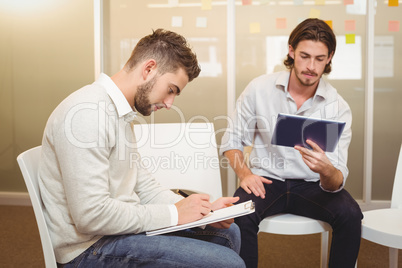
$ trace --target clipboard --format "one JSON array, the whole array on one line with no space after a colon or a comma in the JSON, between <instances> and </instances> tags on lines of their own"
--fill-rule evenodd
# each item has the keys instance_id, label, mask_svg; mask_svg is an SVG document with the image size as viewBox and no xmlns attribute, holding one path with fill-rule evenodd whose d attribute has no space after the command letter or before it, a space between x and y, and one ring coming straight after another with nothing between
<instances>
[{"instance_id":1,"label":"clipboard","mask_svg":"<svg viewBox=\"0 0 402 268\"><path fill-rule=\"evenodd\" d=\"M255 212L254 202L250 200L245 202L237 204L232 206L217 210L205 216L201 219L190 223L164 228L146 232L146 236L150 236L168 233L196 227L203 226L208 224L242 216Z\"/></svg>"},{"instance_id":2,"label":"clipboard","mask_svg":"<svg viewBox=\"0 0 402 268\"><path fill-rule=\"evenodd\" d=\"M314 118L280 113L278 116L273 135L271 140L271 144L292 147L299 145L311 149L311 148L305 141L309 139L316 143L323 151L330 152L334 151L338 143L345 126L347 122Z\"/></svg>"}]
</instances>

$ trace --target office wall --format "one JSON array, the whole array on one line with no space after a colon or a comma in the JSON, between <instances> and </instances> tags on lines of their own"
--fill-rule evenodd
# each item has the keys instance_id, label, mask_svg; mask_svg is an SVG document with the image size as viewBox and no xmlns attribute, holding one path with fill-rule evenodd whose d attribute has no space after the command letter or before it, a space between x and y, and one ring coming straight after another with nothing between
<instances>
[{"instance_id":1,"label":"office wall","mask_svg":"<svg viewBox=\"0 0 402 268\"><path fill-rule=\"evenodd\" d=\"M1 131L0 136L0 191L26 191L15 159L19 152L40 144L44 126L49 115L54 108L65 96L94 79L93 34L93 1L66 0L54 1L50 0L24 1L1 0L0 5L0 90ZM227 123L221 116L227 115L226 15L226 1L212 1L212 6L202 6L209 1L194 0L182 1L154 0L150 1L104 0L104 32L105 60L104 71L108 74L113 74L123 65L137 40L155 29L161 27L176 31L186 36L198 54L203 70L202 75L187 86L182 95L175 101L175 108L170 111L161 111L148 118L143 119L147 122L179 122L184 117L185 121L194 120L198 121L207 120L213 122L217 130L223 130ZM274 62L283 51L283 47L268 47L273 44L281 44L294 26L302 19L309 16L311 9L319 10L321 19L333 21L334 31L340 39L335 58L343 59L341 55L352 47L358 47L356 53L345 61L334 62L334 70L339 70L337 77L325 77L334 85L350 104L354 115L353 132L349 164L352 173L346 186L355 198L362 199L365 114L365 43L367 33L366 26L365 0L355 0L355 13L345 6L343 1L327 1L327 5L316 5L314 1L302 1L254 0L252 5L243 5L243 1L236 1L236 97L253 77L270 72L277 68ZM400 20L401 6L389 7L387 1L377 1L376 21L375 74L373 184L373 199L390 199L397 154L402 139L401 108L401 91L402 64L400 60L402 51L402 31L390 31L388 24L390 20ZM345 45L345 34L356 34L355 44ZM355 28L345 28L345 20L355 20ZM286 18L285 28L278 24L277 18ZM222 177L226 180L226 170L222 169ZM217 132L218 143L223 132Z\"/></svg>"},{"instance_id":2,"label":"office wall","mask_svg":"<svg viewBox=\"0 0 402 268\"><path fill-rule=\"evenodd\" d=\"M235 5L235 20L229 23L235 24L236 98L242 92L251 79L265 73L270 73L284 68L282 62L287 52L287 38L293 28L301 21L311 16L316 16L331 23L338 41L331 74L325 77L339 92L351 106L353 117L353 136L349 152L349 163L350 173L346 188L357 199L363 199L364 179L364 149L366 109L374 109L374 131L373 184L372 195L373 199L390 199L397 155L402 137L402 126L393 123L390 114L402 115L402 111L396 103L400 99L401 91L398 86L401 75L401 62L392 58L401 53L401 32L389 29L388 22L393 20L398 21L401 7L388 7L388 1L377 1L377 8L375 29L367 29L367 0L341 1L284 1L280 0L226 1L213 0L209 1L176 1L154 0L143 2L104 0L105 57L105 72L113 73L123 65L139 38L155 28L162 27L184 34L193 45L200 58L202 69L201 77L187 87L185 93L177 99L176 107L187 121L200 114L213 123L218 132L217 138L219 144L221 131L227 121L220 119L226 115L228 67L226 55L227 25L227 4ZM375 107L366 107L367 88L366 57L368 31L375 31ZM176 112L158 113L154 115L153 122L168 122L180 120ZM222 176L225 181L227 169L222 167Z\"/></svg>"},{"instance_id":3,"label":"office wall","mask_svg":"<svg viewBox=\"0 0 402 268\"><path fill-rule=\"evenodd\" d=\"M0 191L17 192L27 191L16 161L17 155L27 149L41 144L42 133L48 117L57 104L70 93L84 85L93 81L94 77L93 34L93 6L92 1L71 0L43 0L27 1L1 0L0 5L0 148Z\"/></svg>"}]
</instances>

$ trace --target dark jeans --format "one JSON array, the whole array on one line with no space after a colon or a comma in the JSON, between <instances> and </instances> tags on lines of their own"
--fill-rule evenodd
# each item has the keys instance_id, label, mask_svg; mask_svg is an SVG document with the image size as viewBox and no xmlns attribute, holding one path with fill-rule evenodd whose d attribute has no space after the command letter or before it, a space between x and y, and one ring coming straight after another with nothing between
<instances>
[{"instance_id":1,"label":"dark jeans","mask_svg":"<svg viewBox=\"0 0 402 268\"><path fill-rule=\"evenodd\" d=\"M321 189L318 182L307 182L303 180L295 180L289 179L284 182L278 180L272 179L273 184L265 184L266 195L264 200L252 194L248 194L241 188L237 189L234 195L240 197L239 203L252 199L255 202L256 212L248 215L236 218L235 221L240 228L241 232L241 246L240 255L245 262L247 267L257 267L258 263L258 242L257 235L259 228L259 223L266 217L281 213L290 213L320 220L329 223L332 227L333 231L329 262L329 267L338 267L343 268L354 267L359 252L361 236L361 220L363 216L358 204L345 189L335 193L326 192Z\"/></svg>"}]
</instances>

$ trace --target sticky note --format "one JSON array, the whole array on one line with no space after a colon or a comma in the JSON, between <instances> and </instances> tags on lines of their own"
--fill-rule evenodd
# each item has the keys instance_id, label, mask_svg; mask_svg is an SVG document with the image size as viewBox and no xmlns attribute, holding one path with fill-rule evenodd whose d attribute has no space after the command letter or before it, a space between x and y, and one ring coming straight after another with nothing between
<instances>
[{"instance_id":1,"label":"sticky note","mask_svg":"<svg viewBox=\"0 0 402 268\"><path fill-rule=\"evenodd\" d=\"M212 0L202 0L202 10L211 10L212 8Z\"/></svg>"},{"instance_id":2,"label":"sticky note","mask_svg":"<svg viewBox=\"0 0 402 268\"><path fill-rule=\"evenodd\" d=\"M346 44L355 44L355 34L346 34L345 36L346 40Z\"/></svg>"},{"instance_id":3,"label":"sticky note","mask_svg":"<svg viewBox=\"0 0 402 268\"><path fill-rule=\"evenodd\" d=\"M320 10L316 9L311 9L310 11L309 18L320 18Z\"/></svg>"},{"instance_id":4,"label":"sticky note","mask_svg":"<svg viewBox=\"0 0 402 268\"><path fill-rule=\"evenodd\" d=\"M249 26L250 33L260 33L260 23L250 23Z\"/></svg>"},{"instance_id":5,"label":"sticky note","mask_svg":"<svg viewBox=\"0 0 402 268\"><path fill-rule=\"evenodd\" d=\"M173 16L172 19L172 23L171 21L172 27L182 27L182 23L183 19L181 16Z\"/></svg>"},{"instance_id":6,"label":"sticky note","mask_svg":"<svg viewBox=\"0 0 402 268\"><path fill-rule=\"evenodd\" d=\"M293 0L293 4L296 6L300 6L304 4L304 0Z\"/></svg>"},{"instance_id":7,"label":"sticky note","mask_svg":"<svg viewBox=\"0 0 402 268\"><path fill-rule=\"evenodd\" d=\"M286 18L276 18L276 28L279 29L286 29L287 22Z\"/></svg>"},{"instance_id":8,"label":"sticky note","mask_svg":"<svg viewBox=\"0 0 402 268\"><path fill-rule=\"evenodd\" d=\"M332 20L325 20L325 23L330 26L331 29L333 29L333 24Z\"/></svg>"},{"instance_id":9,"label":"sticky note","mask_svg":"<svg viewBox=\"0 0 402 268\"><path fill-rule=\"evenodd\" d=\"M356 30L355 21L356 20L345 20L345 31L354 31Z\"/></svg>"},{"instance_id":10,"label":"sticky note","mask_svg":"<svg viewBox=\"0 0 402 268\"><path fill-rule=\"evenodd\" d=\"M344 5L353 5L354 4L354 0L345 0L343 1Z\"/></svg>"},{"instance_id":11,"label":"sticky note","mask_svg":"<svg viewBox=\"0 0 402 268\"><path fill-rule=\"evenodd\" d=\"M207 26L207 18L205 17L197 17L196 20L196 27L199 28L206 28Z\"/></svg>"},{"instance_id":12,"label":"sticky note","mask_svg":"<svg viewBox=\"0 0 402 268\"><path fill-rule=\"evenodd\" d=\"M400 28L400 21L389 21L388 26L388 31L391 32L399 32Z\"/></svg>"},{"instance_id":13,"label":"sticky note","mask_svg":"<svg viewBox=\"0 0 402 268\"><path fill-rule=\"evenodd\" d=\"M315 5L325 5L325 0L315 0Z\"/></svg>"},{"instance_id":14,"label":"sticky note","mask_svg":"<svg viewBox=\"0 0 402 268\"><path fill-rule=\"evenodd\" d=\"M388 0L388 6L398 6L399 5L399 1L397 0Z\"/></svg>"},{"instance_id":15,"label":"sticky note","mask_svg":"<svg viewBox=\"0 0 402 268\"><path fill-rule=\"evenodd\" d=\"M242 0L242 5L252 5L252 0Z\"/></svg>"},{"instance_id":16,"label":"sticky note","mask_svg":"<svg viewBox=\"0 0 402 268\"><path fill-rule=\"evenodd\" d=\"M260 0L260 5L265 5L270 4L268 3L272 0Z\"/></svg>"}]
</instances>

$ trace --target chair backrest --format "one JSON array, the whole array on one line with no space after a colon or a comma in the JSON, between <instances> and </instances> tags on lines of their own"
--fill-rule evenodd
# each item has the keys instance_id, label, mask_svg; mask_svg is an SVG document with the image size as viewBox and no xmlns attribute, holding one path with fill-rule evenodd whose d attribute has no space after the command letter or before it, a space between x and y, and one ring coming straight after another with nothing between
<instances>
[{"instance_id":1,"label":"chair backrest","mask_svg":"<svg viewBox=\"0 0 402 268\"><path fill-rule=\"evenodd\" d=\"M181 189L199 193L205 193L210 195L211 202L222 196L220 165L216 143L214 128L212 123L170 123L168 124L140 124L134 125L134 129L136 136L138 150L142 160L143 166L148 169L151 173L162 185L171 189Z\"/></svg>"},{"instance_id":2,"label":"chair backrest","mask_svg":"<svg viewBox=\"0 0 402 268\"><path fill-rule=\"evenodd\" d=\"M41 152L41 146L39 146L28 150L22 153L17 157L17 161L19 165L21 171L27 188L33 208L38 227L43 251L45 263L46 267L50 268L57 267L54 253L53 248L44 216L43 211L43 204L40 195L38 180L38 168Z\"/></svg>"},{"instance_id":3,"label":"chair backrest","mask_svg":"<svg viewBox=\"0 0 402 268\"><path fill-rule=\"evenodd\" d=\"M402 209L402 143L401 145L396 170L394 181L393 188L391 203L391 208L397 208Z\"/></svg>"}]
</instances>

